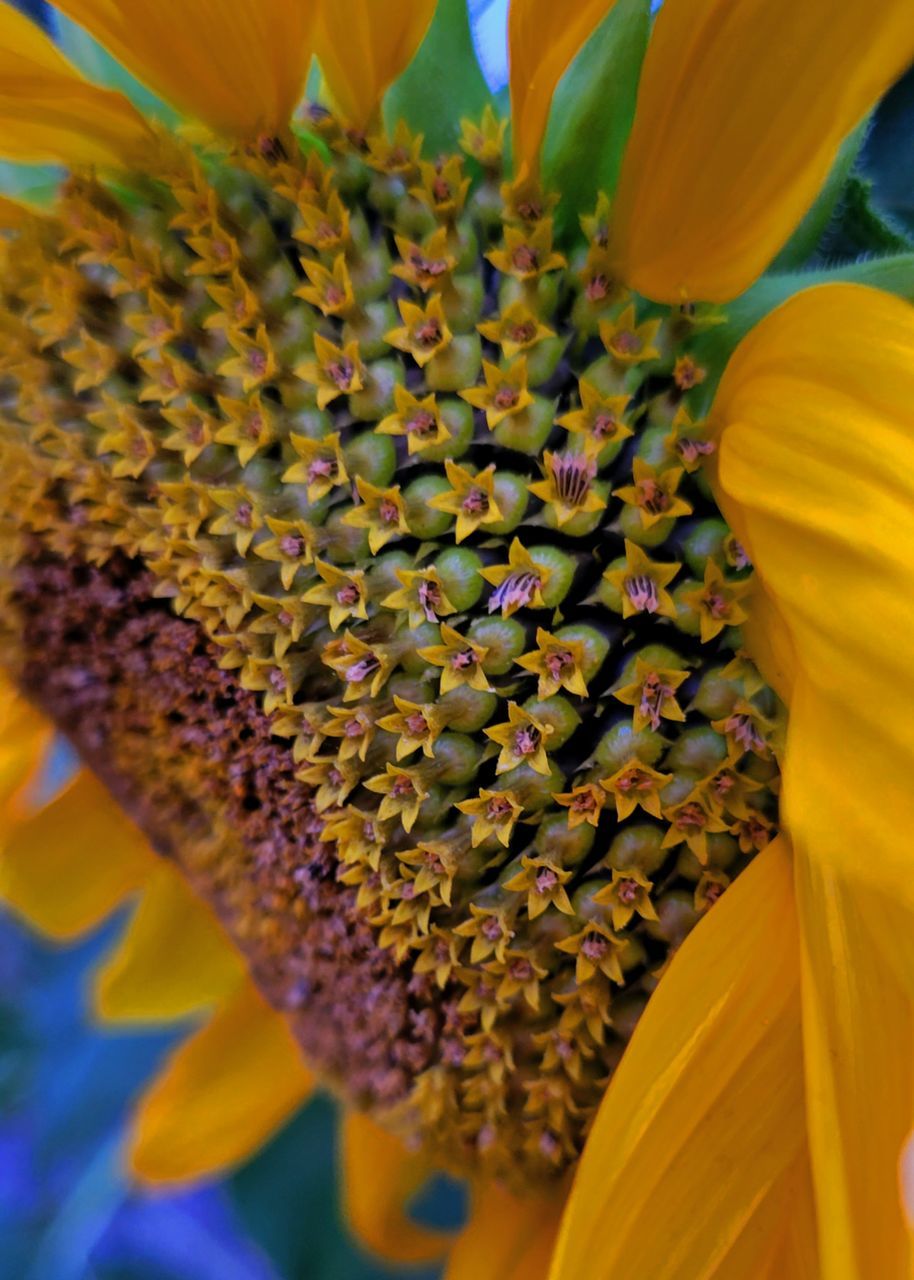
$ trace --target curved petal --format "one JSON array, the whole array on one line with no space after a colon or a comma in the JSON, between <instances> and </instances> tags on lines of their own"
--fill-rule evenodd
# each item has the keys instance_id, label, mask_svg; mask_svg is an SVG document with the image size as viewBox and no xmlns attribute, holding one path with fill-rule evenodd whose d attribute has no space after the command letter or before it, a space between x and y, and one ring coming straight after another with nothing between
<instances>
[{"instance_id":1,"label":"curved petal","mask_svg":"<svg viewBox=\"0 0 914 1280\"><path fill-rule=\"evenodd\" d=\"M874 1273L892 1280L911 1274L914 1256L897 1189L897 1166L905 1135L914 1125L914 863L909 833L914 829L914 674L911 667L914 597L914 307L859 285L810 289L771 314L740 344L721 384L712 414L721 430L718 489L722 507L743 540L789 634L796 662L784 772L782 812L795 850L803 942L803 997L813 1171L823 1230L823 1275L833 1280Z\"/></svg>"},{"instance_id":2,"label":"curved petal","mask_svg":"<svg viewBox=\"0 0 914 1280\"><path fill-rule=\"evenodd\" d=\"M567 1192L566 1183L560 1183L539 1194L515 1196L496 1183L481 1183L475 1190L470 1218L451 1252L444 1280L546 1280Z\"/></svg>"},{"instance_id":3,"label":"curved petal","mask_svg":"<svg viewBox=\"0 0 914 1280\"><path fill-rule=\"evenodd\" d=\"M48 805L20 821L0 838L0 898L39 930L59 940L70 939L101 922L126 896L140 887L156 864L142 835L122 813L103 786L85 770L76 775Z\"/></svg>"},{"instance_id":4,"label":"curved petal","mask_svg":"<svg viewBox=\"0 0 914 1280\"><path fill-rule=\"evenodd\" d=\"M348 125L360 129L368 128L380 104L384 91L408 65L423 39L434 14L436 0L346 0L334 0L321 6L316 35L316 52L333 99Z\"/></svg>"},{"instance_id":5,"label":"curved petal","mask_svg":"<svg viewBox=\"0 0 914 1280\"><path fill-rule=\"evenodd\" d=\"M703 300L724 302L742 292L767 266L814 199L845 136L914 57L914 31L909 0L802 0L666 0L658 15L642 73L636 115L617 190L611 247L625 283L657 301Z\"/></svg>"},{"instance_id":6,"label":"curved petal","mask_svg":"<svg viewBox=\"0 0 914 1280\"><path fill-rule=\"evenodd\" d=\"M286 125L302 92L312 51L317 0L210 0L157 0L153 3L137 3L133 0L57 0L57 7L81 25L151 89L183 111L228 134L253 138L259 131L274 132Z\"/></svg>"},{"instance_id":7,"label":"curved petal","mask_svg":"<svg viewBox=\"0 0 914 1280\"><path fill-rule=\"evenodd\" d=\"M745 1232L756 1234L767 1218L761 1207L801 1155L804 1142L798 943L790 860L784 840L778 839L759 854L684 943L649 1002L602 1103L581 1160L563 1221L551 1280L571 1280L586 1274L594 1280L699 1280L722 1274Z\"/></svg>"},{"instance_id":8,"label":"curved petal","mask_svg":"<svg viewBox=\"0 0 914 1280\"><path fill-rule=\"evenodd\" d=\"M35 24L4 2L0 6L0 155L16 160L118 166L150 138L142 117L123 95L87 83Z\"/></svg>"},{"instance_id":9,"label":"curved petal","mask_svg":"<svg viewBox=\"0 0 914 1280\"><path fill-rule=\"evenodd\" d=\"M449 1237L444 1233L420 1226L409 1217L405 1207L431 1173L427 1160L420 1155L408 1152L398 1138L382 1129L360 1112L346 1112L342 1129L342 1196L348 1224L354 1233L368 1249L393 1262L409 1264L431 1261L441 1257L448 1247Z\"/></svg>"},{"instance_id":10,"label":"curved petal","mask_svg":"<svg viewBox=\"0 0 914 1280\"><path fill-rule=\"evenodd\" d=\"M239 955L206 904L199 899L177 871L164 862L154 871L128 926L115 949L93 976L94 1009L100 1018L110 1021L164 1021L179 1018L224 998L240 981L244 970Z\"/></svg>"},{"instance_id":11,"label":"curved petal","mask_svg":"<svg viewBox=\"0 0 914 1280\"><path fill-rule=\"evenodd\" d=\"M612 7L616 0L579 0L573 5L557 3L553 0L511 0L508 25L512 133L515 168L519 175L525 170L535 173L538 167L539 151L546 128L553 95L561 77L581 47Z\"/></svg>"},{"instance_id":12,"label":"curved petal","mask_svg":"<svg viewBox=\"0 0 914 1280\"><path fill-rule=\"evenodd\" d=\"M249 1157L286 1121L312 1091L313 1081L284 1018L265 1002L251 982L246 982L223 1008L193 1036L177 1048L136 1108L129 1141L128 1160L131 1172L141 1181L158 1184L192 1181L211 1176Z\"/></svg>"}]
</instances>

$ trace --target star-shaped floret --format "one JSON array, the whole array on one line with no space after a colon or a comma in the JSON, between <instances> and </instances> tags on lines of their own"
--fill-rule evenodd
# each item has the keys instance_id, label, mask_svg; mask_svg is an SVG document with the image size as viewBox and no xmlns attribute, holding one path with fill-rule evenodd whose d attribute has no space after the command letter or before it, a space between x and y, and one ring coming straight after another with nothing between
<instances>
[{"instance_id":1,"label":"star-shaped floret","mask_svg":"<svg viewBox=\"0 0 914 1280\"><path fill-rule=\"evenodd\" d=\"M367 529L370 552L375 555L390 539L410 533L406 518L406 506L399 485L383 488L376 486L359 476L356 480L356 488L361 501L342 517L342 522L348 526Z\"/></svg>"},{"instance_id":2,"label":"star-shaped floret","mask_svg":"<svg viewBox=\"0 0 914 1280\"><path fill-rule=\"evenodd\" d=\"M314 358L305 360L295 367L296 376L315 387L318 408L323 409L338 397L362 390L364 369L360 358L358 342L354 339L341 347L318 333L314 333Z\"/></svg>"},{"instance_id":3,"label":"star-shaped floret","mask_svg":"<svg viewBox=\"0 0 914 1280\"><path fill-rule=\"evenodd\" d=\"M750 585L748 581L728 581L717 563L710 558L706 561L703 585L684 594L684 603L691 605L699 614L701 642L706 643L713 639L726 627L740 625L748 616L740 601L745 597Z\"/></svg>"},{"instance_id":4,"label":"star-shaped floret","mask_svg":"<svg viewBox=\"0 0 914 1280\"><path fill-rule=\"evenodd\" d=\"M637 758L632 758L612 775L600 780L600 784L615 800L618 821L628 818L637 806L658 819L662 816L660 793L674 775L660 773Z\"/></svg>"},{"instance_id":5,"label":"star-shaped floret","mask_svg":"<svg viewBox=\"0 0 914 1280\"><path fill-rule=\"evenodd\" d=\"M557 524L561 527L577 515L597 512L606 508L606 501L595 492L593 484L597 471L596 460L587 453L563 452L553 453L547 450L540 465L543 472L543 479L529 485L529 491L553 509Z\"/></svg>"},{"instance_id":6,"label":"star-shaped floret","mask_svg":"<svg viewBox=\"0 0 914 1280\"><path fill-rule=\"evenodd\" d=\"M421 368L448 346L453 336L446 319L441 297L437 292L431 296L425 306L401 298L398 305L403 324L385 333L385 341L400 350L411 355Z\"/></svg>"},{"instance_id":7,"label":"star-shaped floret","mask_svg":"<svg viewBox=\"0 0 914 1280\"><path fill-rule=\"evenodd\" d=\"M548 776L550 769L545 747L546 742L553 732L553 726L544 722L522 708L516 702L508 701L508 721L485 729L486 736L499 745L501 750L496 766L496 773L500 774L511 770L522 764L528 765L537 772Z\"/></svg>"},{"instance_id":8,"label":"star-shaped floret","mask_svg":"<svg viewBox=\"0 0 914 1280\"><path fill-rule=\"evenodd\" d=\"M635 661L634 679L628 684L614 691L614 695L621 703L634 707L633 726L636 731L649 727L656 731L660 726L663 719L681 722L685 720L685 715L676 698L676 691L688 677L688 671L657 667L638 656Z\"/></svg>"},{"instance_id":9,"label":"star-shaped floret","mask_svg":"<svg viewBox=\"0 0 914 1280\"><path fill-rule=\"evenodd\" d=\"M621 596L623 617L627 618L640 613L645 613L676 618L676 605L666 588L681 568L681 563L663 563L652 560L640 546L625 539L625 563L616 568L609 567L604 573L603 577L614 586Z\"/></svg>"},{"instance_id":10,"label":"star-shaped floret","mask_svg":"<svg viewBox=\"0 0 914 1280\"><path fill-rule=\"evenodd\" d=\"M678 495L677 491L684 472L680 467L661 468L636 457L633 462L633 483L614 490L614 495L626 503L638 509L642 525L647 530L661 520L692 514L692 506Z\"/></svg>"},{"instance_id":11,"label":"star-shaped floret","mask_svg":"<svg viewBox=\"0 0 914 1280\"><path fill-rule=\"evenodd\" d=\"M322 605L328 609L328 619L331 629L335 632L346 620L353 619L367 620L367 594L364 571L357 569L342 570L330 563L316 558L313 564L322 581L305 592L302 598L305 603Z\"/></svg>"},{"instance_id":12,"label":"star-shaped floret","mask_svg":"<svg viewBox=\"0 0 914 1280\"><path fill-rule=\"evenodd\" d=\"M282 476L283 484L300 483L307 485L306 494L309 502L315 502L326 496L335 488L346 484L349 479L342 452L339 432L334 432L320 439L314 439L295 433L290 433L289 440L300 460L286 469Z\"/></svg>"},{"instance_id":13,"label":"star-shaped floret","mask_svg":"<svg viewBox=\"0 0 914 1280\"><path fill-rule=\"evenodd\" d=\"M458 544L483 525L499 522L504 518L495 498L495 465L491 464L482 471L474 472L449 459L445 459L445 471L452 490L432 496L427 504L433 509L453 514L456 518L455 539Z\"/></svg>"},{"instance_id":14,"label":"star-shaped floret","mask_svg":"<svg viewBox=\"0 0 914 1280\"><path fill-rule=\"evenodd\" d=\"M451 432L443 420L434 393L421 398L415 396L399 383L394 385L395 412L388 415L374 428L378 434L406 437L407 451L411 456L428 448L442 444L451 438Z\"/></svg>"},{"instance_id":15,"label":"star-shaped floret","mask_svg":"<svg viewBox=\"0 0 914 1280\"><path fill-rule=\"evenodd\" d=\"M613 870L611 882L599 890L591 899L595 904L609 908L613 930L622 930L636 912L642 919L657 920L657 914L650 896L653 884L638 868L630 868L623 871Z\"/></svg>"},{"instance_id":16,"label":"star-shaped floret","mask_svg":"<svg viewBox=\"0 0 914 1280\"><path fill-rule=\"evenodd\" d=\"M516 659L518 665L539 677L537 696L542 699L551 697L562 688L580 697L587 697L587 688L583 673L585 658L585 647L583 642L563 639L538 626L536 634L536 649Z\"/></svg>"},{"instance_id":17,"label":"star-shaped floret","mask_svg":"<svg viewBox=\"0 0 914 1280\"><path fill-rule=\"evenodd\" d=\"M520 299L509 304L495 319L478 324L477 328L481 335L491 342L501 346L504 357L510 360L520 353L530 349L545 339L555 336L555 332L542 323L537 313Z\"/></svg>"},{"instance_id":18,"label":"star-shaped floret","mask_svg":"<svg viewBox=\"0 0 914 1280\"><path fill-rule=\"evenodd\" d=\"M418 649L418 656L435 666L441 667L440 690L442 696L464 685L482 692L492 692L482 664L489 651L487 647L469 641L448 624L442 623L440 627L441 644Z\"/></svg>"},{"instance_id":19,"label":"star-shaped floret","mask_svg":"<svg viewBox=\"0 0 914 1280\"><path fill-rule=\"evenodd\" d=\"M456 611L445 593L439 574L433 566L427 569L415 570L396 569L395 575L402 585L399 589L387 595L381 602L383 608L407 612L410 627L415 628L426 622L434 623Z\"/></svg>"},{"instance_id":20,"label":"star-shaped floret","mask_svg":"<svg viewBox=\"0 0 914 1280\"><path fill-rule=\"evenodd\" d=\"M483 360L484 385L472 387L459 392L461 398L473 406L485 412L487 426L492 430L508 417L518 414L534 402L527 385L527 363L525 355L520 355L503 367Z\"/></svg>"},{"instance_id":21,"label":"star-shaped floret","mask_svg":"<svg viewBox=\"0 0 914 1280\"><path fill-rule=\"evenodd\" d=\"M550 570L536 562L516 536L510 545L508 563L489 566L481 570L482 575L495 589L490 596L487 607L490 614L501 610L503 617L509 617L523 607L546 608L542 592L550 577Z\"/></svg>"},{"instance_id":22,"label":"star-shaped floret","mask_svg":"<svg viewBox=\"0 0 914 1280\"><path fill-rule=\"evenodd\" d=\"M513 791L499 791L480 789L476 797L458 802L456 807L463 813L474 819L470 837L474 848L491 835L495 835L503 846L508 847L516 823L524 808Z\"/></svg>"},{"instance_id":23,"label":"star-shaped floret","mask_svg":"<svg viewBox=\"0 0 914 1280\"><path fill-rule=\"evenodd\" d=\"M661 323L661 319L653 319L637 324L634 304L630 302L614 320L605 320L600 323L600 336L610 356L620 365L628 366L660 358L660 352L655 343Z\"/></svg>"}]
</instances>

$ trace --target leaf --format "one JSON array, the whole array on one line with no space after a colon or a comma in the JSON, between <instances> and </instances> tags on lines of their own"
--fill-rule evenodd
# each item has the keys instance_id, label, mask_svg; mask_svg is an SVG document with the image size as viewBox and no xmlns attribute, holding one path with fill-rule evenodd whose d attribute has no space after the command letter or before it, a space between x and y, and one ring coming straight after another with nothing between
<instances>
[{"instance_id":1,"label":"leaf","mask_svg":"<svg viewBox=\"0 0 914 1280\"><path fill-rule=\"evenodd\" d=\"M561 239L575 236L580 213L592 210L601 189L611 196L617 184L624 149L633 119L641 65L646 49L650 25L650 0L619 0L584 45L560 81L553 100L542 154L542 173L545 187L560 191L562 198L556 213L556 233Z\"/></svg>"},{"instance_id":2,"label":"leaf","mask_svg":"<svg viewBox=\"0 0 914 1280\"><path fill-rule=\"evenodd\" d=\"M825 231L831 221L866 137L870 124L870 117L866 117L844 141L823 187L815 201L768 269L777 273L799 269L806 263L818 247Z\"/></svg>"},{"instance_id":3,"label":"leaf","mask_svg":"<svg viewBox=\"0 0 914 1280\"><path fill-rule=\"evenodd\" d=\"M385 124L391 130L400 118L414 131L424 134L426 152L432 154L455 150L460 134L460 118L479 119L486 105L494 102L480 70L471 36L465 0L439 0L432 24L412 62L388 91L383 104Z\"/></svg>"},{"instance_id":4,"label":"leaf","mask_svg":"<svg viewBox=\"0 0 914 1280\"><path fill-rule=\"evenodd\" d=\"M709 369L708 378L702 386L702 408L708 409L718 381L728 360L744 336L766 315L794 294L817 285L839 282L866 284L914 302L914 251L852 262L830 268L764 276L750 289L726 306L726 322L710 328L696 338L692 350L695 358Z\"/></svg>"}]
</instances>

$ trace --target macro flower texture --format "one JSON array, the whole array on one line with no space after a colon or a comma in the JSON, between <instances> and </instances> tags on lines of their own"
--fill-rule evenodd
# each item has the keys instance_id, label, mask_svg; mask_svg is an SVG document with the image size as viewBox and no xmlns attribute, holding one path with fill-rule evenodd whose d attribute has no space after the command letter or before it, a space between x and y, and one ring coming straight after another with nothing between
<instances>
[{"instance_id":1,"label":"macro flower texture","mask_svg":"<svg viewBox=\"0 0 914 1280\"><path fill-rule=\"evenodd\" d=\"M5 4L0 11L0 153L14 162L64 166L50 193L0 202L0 665L0 898L54 939L72 939L130 900L134 914L93 982L95 1015L125 1024L198 1018L135 1107L123 1157L136 1180L158 1185L191 1183L247 1158L319 1087L343 1100L342 1188L351 1231L397 1267L441 1259L447 1280L909 1280L914 1273L914 787L914 259L899 253L808 276L765 271L821 206L874 105L914 60L911 0L667 0L653 18L647 0L511 0L509 117L488 95L474 60L463 0L59 0L57 6L173 110L145 115L118 89L88 81L35 24ZM411 1199L436 1169L467 1180L471 1212L457 1235L412 1218ZM83 766L50 801L34 785L55 731L74 743Z\"/></svg>"}]
</instances>

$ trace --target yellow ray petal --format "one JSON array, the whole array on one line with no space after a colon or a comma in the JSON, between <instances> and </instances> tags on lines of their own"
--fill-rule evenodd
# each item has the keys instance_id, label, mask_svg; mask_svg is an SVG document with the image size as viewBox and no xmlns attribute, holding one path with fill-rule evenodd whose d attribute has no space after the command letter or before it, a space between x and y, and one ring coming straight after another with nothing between
<instances>
[{"instance_id":1,"label":"yellow ray petal","mask_svg":"<svg viewBox=\"0 0 914 1280\"><path fill-rule=\"evenodd\" d=\"M556 1184L545 1192L521 1197L513 1195L496 1183L482 1183L475 1189L470 1219L460 1235L450 1255L444 1280L544 1280L547 1275L567 1191L565 1182Z\"/></svg>"},{"instance_id":2,"label":"yellow ray petal","mask_svg":"<svg viewBox=\"0 0 914 1280\"><path fill-rule=\"evenodd\" d=\"M721 431L717 496L788 632L797 664L796 682L807 688L801 706L793 696L784 790L784 811L794 844L815 842L835 869L877 879L914 908L914 888L908 832L914 829L914 673L911 666L911 639L914 629L914 307L864 286L836 285L807 290L768 316L741 344L727 369L713 407L713 419ZM814 720L831 706L842 720L841 750L822 751Z\"/></svg>"},{"instance_id":3,"label":"yellow ray petal","mask_svg":"<svg viewBox=\"0 0 914 1280\"><path fill-rule=\"evenodd\" d=\"M393 1262L408 1264L432 1261L442 1256L449 1243L449 1235L417 1225L406 1213L407 1203L427 1179L431 1171L427 1160L420 1155L408 1152L397 1138L379 1127L361 1113L347 1112L342 1131L342 1194L347 1221L354 1233L368 1249Z\"/></svg>"},{"instance_id":4,"label":"yellow ray petal","mask_svg":"<svg viewBox=\"0 0 914 1280\"><path fill-rule=\"evenodd\" d=\"M684 297L722 302L739 294L763 271L813 201L845 136L914 57L914 27L909 0L802 0L667 0L658 14L641 77L635 122L624 159L615 203L611 250L625 282L655 300L678 302Z\"/></svg>"},{"instance_id":5,"label":"yellow ray petal","mask_svg":"<svg viewBox=\"0 0 914 1280\"><path fill-rule=\"evenodd\" d=\"M28 787L40 768L53 732L50 726L5 677L0 672L0 831L8 834L16 817L22 816L21 795Z\"/></svg>"},{"instance_id":6,"label":"yellow ray petal","mask_svg":"<svg viewBox=\"0 0 914 1280\"><path fill-rule=\"evenodd\" d=\"M914 308L861 286L812 289L783 305L745 339L725 375L713 411L721 433L718 488L721 503L745 545L790 637L797 666L791 698L782 810L796 853L804 955L803 993L813 1171L822 1224L823 1277L838 1280L864 1275L910 1277L914 1260L896 1183L902 1141L914 1122L914 906L910 833L914 828L914 675L910 663L914 615Z\"/></svg>"},{"instance_id":7,"label":"yellow ray petal","mask_svg":"<svg viewBox=\"0 0 914 1280\"><path fill-rule=\"evenodd\" d=\"M243 973L242 960L207 905L198 898L176 869L164 862L153 873L133 917L116 948L94 975L94 1003L97 1016L110 1021L163 1021L178 1018L222 999L239 983Z\"/></svg>"},{"instance_id":8,"label":"yellow ray petal","mask_svg":"<svg viewBox=\"0 0 914 1280\"><path fill-rule=\"evenodd\" d=\"M58 939L70 939L99 923L123 898L140 886L156 864L139 830L124 816L103 786L88 771L81 771L47 806L27 817L4 834L0 855L0 898L42 932Z\"/></svg>"},{"instance_id":9,"label":"yellow ray petal","mask_svg":"<svg viewBox=\"0 0 914 1280\"><path fill-rule=\"evenodd\" d=\"M316 33L316 52L334 102L348 125L366 130L380 104L384 91L408 65L424 36L434 14L436 0L334 0L321 6Z\"/></svg>"},{"instance_id":10,"label":"yellow ray petal","mask_svg":"<svg viewBox=\"0 0 914 1280\"><path fill-rule=\"evenodd\" d=\"M552 0L511 0L509 11L509 56L512 133L515 168L519 175L525 169L533 173L537 172L540 146L545 132L553 94L561 77L583 44L613 6L615 0L577 0L574 5L556 3Z\"/></svg>"},{"instance_id":11,"label":"yellow ray petal","mask_svg":"<svg viewBox=\"0 0 914 1280\"><path fill-rule=\"evenodd\" d=\"M804 1141L797 932L789 856L784 842L776 839L753 862L687 939L652 997L602 1103L581 1160L561 1228L552 1280L571 1280L586 1274L593 1280L699 1280L716 1275L744 1231L751 1228L759 1205L796 1161Z\"/></svg>"},{"instance_id":12,"label":"yellow ray petal","mask_svg":"<svg viewBox=\"0 0 914 1280\"><path fill-rule=\"evenodd\" d=\"M149 139L149 132L141 116L123 95L87 83L37 26L6 3L0 4L0 155L15 160L116 166Z\"/></svg>"},{"instance_id":13,"label":"yellow ray petal","mask_svg":"<svg viewBox=\"0 0 914 1280\"><path fill-rule=\"evenodd\" d=\"M265 1002L251 982L245 982L213 1018L175 1051L137 1106L130 1135L128 1157L130 1171L141 1181L157 1184L187 1182L211 1176L249 1157L297 1109L312 1090L313 1078L302 1062L299 1049L284 1018Z\"/></svg>"},{"instance_id":14,"label":"yellow ray petal","mask_svg":"<svg viewBox=\"0 0 914 1280\"><path fill-rule=\"evenodd\" d=\"M228 134L253 138L259 131L274 132L287 123L302 92L311 55L316 0L186 0L157 0L153 3L138 3L134 0L59 0L57 7L81 25L151 89L183 111Z\"/></svg>"},{"instance_id":15,"label":"yellow ray petal","mask_svg":"<svg viewBox=\"0 0 914 1280\"><path fill-rule=\"evenodd\" d=\"M804 945L804 1035L809 1093L809 1127L823 1227L821 1238L823 1280L852 1280L871 1273L885 1280L909 1280L914 1271L914 1243L898 1189L898 1161L914 1118L914 931L909 913L873 891L831 871L823 862L798 855L798 894ZM899 949L907 950L899 973ZM825 721L824 732L838 726Z\"/></svg>"}]
</instances>

